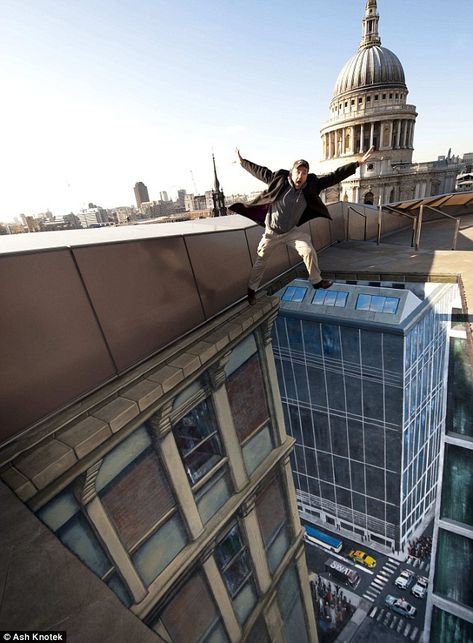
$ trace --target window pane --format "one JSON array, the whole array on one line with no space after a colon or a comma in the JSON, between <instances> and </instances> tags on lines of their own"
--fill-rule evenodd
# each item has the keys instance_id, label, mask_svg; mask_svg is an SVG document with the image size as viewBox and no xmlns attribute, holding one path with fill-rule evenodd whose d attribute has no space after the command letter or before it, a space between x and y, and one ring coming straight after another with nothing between
<instances>
[{"instance_id":1,"label":"window pane","mask_svg":"<svg viewBox=\"0 0 473 643\"><path fill-rule=\"evenodd\" d=\"M371 300L370 309L371 311L376 312L382 312L385 301L386 298L382 296L372 296Z\"/></svg>"},{"instance_id":2,"label":"window pane","mask_svg":"<svg viewBox=\"0 0 473 643\"><path fill-rule=\"evenodd\" d=\"M295 292L293 296L292 301L297 302L302 302L304 298L308 288L296 287Z\"/></svg>"},{"instance_id":3,"label":"window pane","mask_svg":"<svg viewBox=\"0 0 473 643\"><path fill-rule=\"evenodd\" d=\"M296 288L292 286L288 286L290 287L287 287L282 297L282 300L285 301L292 301L293 296L296 290Z\"/></svg>"},{"instance_id":4,"label":"window pane","mask_svg":"<svg viewBox=\"0 0 473 643\"><path fill-rule=\"evenodd\" d=\"M128 550L136 544L169 510L175 506L175 502L169 486L155 454L148 449L135 460L103 490L100 496L108 514L111 518L118 531L125 546Z\"/></svg>"},{"instance_id":5,"label":"window pane","mask_svg":"<svg viewBox=\"0 0 473 643\"><path fill-rule=\"evenodd\" d=\"M325 291L318 289L315 293L312 299L312 303L314 304L318 304L320 305L324 303L325 297Z\"/></svg>"},{"instance_id":6,"label":"window pane","mask_svg":"<svg viewBox=\"0 0 473 643\"><path fill-rule=\"evenodd\" d=\"M359 294L357 300L356 305L356 309L361 310L370 310L371 299L370 295Z\"/></svg>"},{"instance_id":7,"label":"window pane","mask_svg":"<svg viewBox=\"0 0 473 643\"><path fill-rule=\"evenodd\" d=\"M193 485L203 477L218 463L221 458L221 451L220 442L217 436L212 437L201 443L190 453L183 459L183 462L190 480Z\"/></svg>"},{"instance_id":8,"label":"window pane","mask_svg":"<svg viewBox=\"0 0 473 643\"><path fill-rule=\"evenodd\" d=\"M235 597L233 602L235 611L239 622L243 624L251 613L257 601L257 594L253 582L249 581L242 588L236 597Z\"/></svg>"},{"instance_id":9,"label":"window pane","mask_svg":"<svg viewBox=\"0 0 473 643\"><path fill-rule=\"evenodd\" d=\"M345 307L347 301L348 295L348 294L349 293L340 291L337 294L335 306L340 307Z\"/></svg>"},{"instance_id":10,"label":"window pane","mask_svg":"<svg viewBox=\"0 0 473 643\"><path fill-rule=\"evenodd\" d=\"M263 615L262 617L261 615L253 627L246 640L246 643L270 643L269 635L266 626Z\"/></svg>"},{"instance_id":11,"label":"window pane","mask_svg":"<svg viewBox=\"0 0 473 643\"><path fill-rule=\"evenodd\" d=\"M139 547L132 557L134 563L139 574L146 586L149 586L158 575L174 558L184 547L187 543L187 536L179 515L175 515L167 522L143 544Z\"/></svg>"},{"instance_id":12,"label":"window pane","mask_svg":"<svg viewBox=\"0 0 473 643\"><path fill-rule=\"evenodd\" d=\"M269 415L261 367L259 357L255 354L243 364L227 379L226 384L233 419L240 443L246 439L268 419Z\"/></svg>"},{"instance_id":13,"label":"window pane","mask_svg":"<svg viewBox=\"0 0 473 643\"><path fill-rule=\"evenodd\" d=\"M229 592L232 597L236 594L249 575L250 571L246 553L242 552L235 560L228 565L223 573L225 583Z\"/></svg>"},{"instance_id":14,"label":"window pane","mask_svg":"<svg viewBox=\"0 0 473 643\"><path fill-rule=\"evenodd\" d=\"M180 453L190 481L193 485L204 476L222 457L222 451L217 432L217 425L212 406L208 400L204 400L193 409L175 425L173 430Z\"/></svg>"},{"instance_id":15,"label":"window pane","mask_svg":"<svg viewBox=\"0 0 473 643\"><path fill-rule=\"evenodd\" d=\"M201 519L205 523L222 507L232 494L232 490L228 474L223 475L222 472L218 472L210 481L206 483L204 487L196 494L196 502Z\"/></svg>"},{"instance_id":16,"label":"window pane","mask_svg":"<svg viewBox=\"0 0 473 643\"><path fill-rule=\"evenodd\" d=\"M284 525L278 533L276 537L270 545L267 551L268 563L271 574L275 571L281 561L289 546L289 539L287 527Z\"/></svg>"},{"instance_id":17,"label":"window pane","mask_svg":"<svg viewBox=\"0 0 473 643\"><path fill-rule=\"evenodd\" d=\"M236 524L224 539L219 544L216 549L216 554L217 562L221 568L224 568L236 554L242 550L243 546L240 536L238 527Z\"/></svg>"},{"instance_id":18,"label":"window pane","mask_svg":"<svg viewBox=\"0 0 473 643\"><path fill-rule=\"evenodd\" d=\"M247 474L251 475L257 467L269 454L273 448L270 428L267 426L256 434L247 442L243 448L243 457Z\"/></svg>"},{"instance_id":19,"label":"window pane","mask_svg":"<svg viewBox=\"0 0 473 643\"><path fill-rule=\"evenodd\" d=\"M286 520L286 511L280 482L276 479L256 498L256 507L258 519L260 525L263 541L267 547L273 535Z\"/></svg>"},{"instance_id":20,"label":"window pane","mask_svg":"<svg viewBox=\"0 0 473 643\"><path fill-rule=\"evenodd\" d=\"M325 295L325 299L324 304L327 306L334 306L337 298L337 292L333 291L327 291Z\"/></svg>"},{"instance_id":21,"label":"window pane","mask_svg":"<svg viewBox=\"0 0 473 643\"><path fill-rule=\"evenodd\" d=\"M161 613L161 619L172 640L190 643L196 643L209 629L218 616L214 603L207 586L201 573L197 573L181 588L179 592ZM189 607L198 605L198 609L189 609Z\"/></svg>"},{"instance_id":22,"label":"window pane","mask_svg":"<svg viewBox=\"0 0 473 643\"><path fill-rule=\"evenodd\" d=\"M394 298L386 297L383 309L383 312L395 314L397 312L397 308L399 303L399 299L398 298Z\"/></svg>"},{"instance_id":23,"label":"window pane","mask_svg":"<svg viewBox=\"0 0 473 643\"><path fill-rule=\"evenodd\" d=\"M62 543L77 555L79 559L98 575L102 576L112 568L112 564L96 538L94 533L88 524L82 513L78 513L57 531L56 533Z\"/></svg>"}]
</instances>

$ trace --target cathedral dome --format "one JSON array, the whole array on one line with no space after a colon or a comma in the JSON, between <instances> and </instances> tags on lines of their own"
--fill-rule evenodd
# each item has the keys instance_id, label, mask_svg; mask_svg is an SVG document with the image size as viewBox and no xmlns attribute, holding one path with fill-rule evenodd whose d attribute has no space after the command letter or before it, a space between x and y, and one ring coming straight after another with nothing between
<instances>
[{"instance_id":1,"label":"cathedral dome","mask_svg":"<svg viewBox=\"0 0 473 643\"><path fill-rule=\"evenodd\" d=\"M365 89L375 89L379 87L388 88L393 87L406 89L404 72L401 63L395 54L387 48L376 45L361 47L356 54L349 59L342 69L337 79L333 95L333 100L351 91Z\"/></svg>"}]
</instances>

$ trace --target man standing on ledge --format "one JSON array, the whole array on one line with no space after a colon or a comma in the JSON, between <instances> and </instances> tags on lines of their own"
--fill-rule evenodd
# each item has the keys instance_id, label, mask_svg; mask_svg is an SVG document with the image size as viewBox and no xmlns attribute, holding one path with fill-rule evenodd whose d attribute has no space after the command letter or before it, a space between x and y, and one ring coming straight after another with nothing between
<instances>
[{"instance_id":1,"label":"man standing on ledge","mask_svg":"<svg viewBox=\"0 0 473 643\"><path fill-rule=\"evenodd\" d=\"M333 282L322 278L318 264L317 256L309 235L297 228L313 218L320 217L331 219L328 209L319 197L320 192L326 188L336 184L354 173L359 166L367 161L373 153L375 147L371 147L359 160L340 167L336 171L319 177L309 171L309 163L302 159L295 161L290 171L282 169L275 172L242 158L238 147L236 150L238 161L244 169L269 186L249 204L237 203L230 206L229 210L247 217L259 224L265 226L265 231L258 246L257 257L251 272L248 285L248 301L252 306L256 300L256 293L271 253L278 245L284 244L294 248L302 258L309 274L309 279L315 288L329 288Z\"/></svg>"}]
</instances>

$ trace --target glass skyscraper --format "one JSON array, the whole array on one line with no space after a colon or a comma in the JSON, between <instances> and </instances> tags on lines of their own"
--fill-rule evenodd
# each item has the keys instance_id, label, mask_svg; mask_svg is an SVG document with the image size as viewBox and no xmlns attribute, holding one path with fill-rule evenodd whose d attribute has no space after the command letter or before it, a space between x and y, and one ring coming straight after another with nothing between
<instances>
[{"instance_id":1,"label":"glass skyscraper","mask_svg":"<svg viewBox=\"0 0 473 643\"><path fill-rule=\"evenodd\" d=\"M426 639L432 643L451 641L458 643L471 643L473 639L473 441L473 370L468 348L465 330L455 329L450 340L449 383L446 429L442 442L441 451L440 490L437 501L433 540L433 562L426 615Z\"/></svg>"},{"instance_id":2,"label":"glass skyscraper","mask_svg":"<svg viewBox=\"0 0 473 643\"><path fill-rule=\"evenodd\" d=\"M399 551L421 531L434 506L439 466L440 439L445 420L449 316L456 287L449 284L383 284L375 286L358 283L337 283L329 290L314 290L306 280L295 280L280 292L281 307L273 332L273 343L287 430L296 440L292 461L299 511L304 519L336 529L348 536Z\"/></svg>"}]
</instances>

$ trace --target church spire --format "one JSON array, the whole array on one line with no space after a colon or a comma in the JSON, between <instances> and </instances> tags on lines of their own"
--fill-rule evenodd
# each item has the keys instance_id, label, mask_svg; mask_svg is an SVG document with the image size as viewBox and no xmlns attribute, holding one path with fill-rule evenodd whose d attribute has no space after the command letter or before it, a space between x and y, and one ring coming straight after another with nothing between
<instances>
[{"instance_id":1,"label":"church spire","mask_svg":"<svg viewBox=\"0 0 473 643\"><path fill-rule=\"evenodd\" d=\"M366 0L365 13L364 17L362 21L363 27L363 33L359 48L360 49L381 45L381 40L379 36L378 29L379 15L377 9L377 4L376 0Z\"/></svg>"},{"instance_id":2,"label":"church spire","mask_svg":"<svg viewBox=\"0 0 473 643\"><path fill-rule=\"evenodd\" d=\"M215 192L219 192L220 190L220 186L217 175L216 169L215 158L213 152L212 154L213 165L214 171L214 188Z\"/></svg>"},{"instance_id":3,"label":"church spire","mask_svg":"<svg viewBox=\"0 0 473 643\"><path fill-rule=\"evenodd\" d=\"M227 212L225 204L225 197L223 191L220 187L220 184L217 175L215 160L214 154L212 153L213 166L214 170L214 188L212 191L212 197L213 203L212 216L225 216Z\"/></svg>"}]
</instances>

